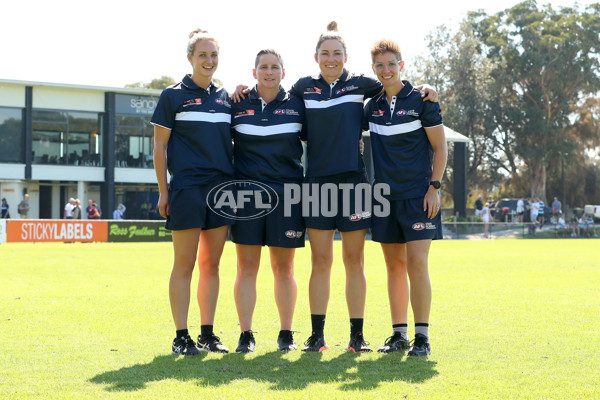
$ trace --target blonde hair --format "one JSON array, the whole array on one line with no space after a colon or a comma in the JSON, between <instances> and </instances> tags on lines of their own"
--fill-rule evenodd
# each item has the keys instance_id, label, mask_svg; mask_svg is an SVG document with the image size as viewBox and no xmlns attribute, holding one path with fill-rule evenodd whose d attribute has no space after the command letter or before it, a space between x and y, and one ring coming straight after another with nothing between
<instances>
[{"instance_id":1,"label":"blonde hair","mask_svg":"<svg viewBox=\"0 0 600 400\"><path fill-rule=\"evenodd\" d=\"M255 69L258 65L260 60L260 56L268 54L275 55L278 59L278 61L282 68L283 68L283 61L281 55L276 51L272 49L263 49L258 52L256 56L255 63Z\"/></svg>"},{"instance_id":2,"label":"blonde hair","mask_svg":"<svg viewBox=\"0 0 600 400\"><path fill-rule=\"evenodd\" d=\"M347 51L345 42L341 35L338 32L338 26L336 21L331 21L327 26L327 31L321 34L318 40L316 47L316 53L318 53L320 47L324 41L329 40L336 40L341 43L345 55Z\"/></svg>"},{"instance_id":3,"label":"blonde hair","mask_svg":"<svg viewBox=\"0 0 600 400\"><path fill-rule=\"evenodd\" d=\"M204 40L213 42L216 46L219 51L219 45L216 39L212 35L205 31L199 28L198 28L194 30L189 34L189 39L187 48L187 52L189 55L193 55L195 48L196 42Z\"/></svg>"},{"instance_id":4,"label":"blonde hair","mask_svg":"<svg viewBox=\"0 0 600 400\"><path fill-rule=\"evenodd\" d=\"M371 49L371 54L372 62L374 62L375 57L382 54L389 52L395 54L398 61L402 61L401 53L399 45L395 41L388 39L383 39L376 42Z\"/></svg>"}]
</instances>

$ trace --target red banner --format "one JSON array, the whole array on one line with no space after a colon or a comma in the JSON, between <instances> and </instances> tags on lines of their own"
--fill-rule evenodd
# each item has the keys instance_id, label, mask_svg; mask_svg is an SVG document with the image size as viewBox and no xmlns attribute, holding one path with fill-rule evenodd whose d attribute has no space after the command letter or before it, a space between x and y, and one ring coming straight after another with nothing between
<instances>
[{"instance_id":1,"label":"red banner","mask_svg":"<svg viewBox=\"0 0 600 400\"><path fill-rule=\"evenodd\" d=\"M18 220L7 220L6 241L13 242L106 242L108 238L108 222L104 220Z\"/></svg>"}]
</instances>

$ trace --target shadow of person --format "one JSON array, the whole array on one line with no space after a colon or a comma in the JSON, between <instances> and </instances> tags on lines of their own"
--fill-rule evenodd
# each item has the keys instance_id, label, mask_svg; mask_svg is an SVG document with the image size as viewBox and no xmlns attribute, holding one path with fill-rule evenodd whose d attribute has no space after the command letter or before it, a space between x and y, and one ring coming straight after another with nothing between
<instances>
[{"instance_id":1,"label":"shadow of person","mask_svg":"<svg viewBox=\"0 0 600 400\"><path fill-rule=\"evenodd\" d=\"M295 355L274 351L257 356L231 353L217 358L207 357L207 353L192 357L176 357L171 355L157 356L149 363L130 366L99 374L88 380L93 383L106 385L105 391L137 391L145 388L148 383L170 379L193 383L202 387L212 387L226 385L238 379L248 379L263 383L270 383L269 390L278 391L303 389L314 383L338 383L339 390L368 390L376 387L382 382L402 381L411 382L422 382L438 374L434 368L436 363L425 359L407 359L402 362L402 356L393 354L380 356L370 355L363 357L358 354L344 352L331 359L323 360L323 353L302 353L296 360Z\"/></svg>"}]
</instances>

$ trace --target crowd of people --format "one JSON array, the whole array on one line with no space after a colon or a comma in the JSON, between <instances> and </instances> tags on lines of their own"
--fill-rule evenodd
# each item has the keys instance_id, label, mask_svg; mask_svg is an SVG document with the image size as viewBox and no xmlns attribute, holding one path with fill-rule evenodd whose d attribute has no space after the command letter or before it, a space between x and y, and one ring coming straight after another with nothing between
<instances>
[{"instance_id":1,"label":"crowd of people","mask_svg":"<svg viewBox=\"0 0 600 400\"><path fill-rule=\"evenodd\" d=\"M431 291L428 270L428 254L431 241L442 238L439 191L448 153L436 91L426 87L422 93L401 77L403 63L398 45L390 40L377 41L371 53L373 70L378 79L351 73L344 67L348 57L345 42L333 22L317 41L314 57L321 73L299 79L287 93L280 84L285 75L282 57L275 49L259 50L252 69L256 84L251 90L241 84L231 96L212 80L219 61L219 45L213 35L199 29L190 33L187 56L193 72L163 91L151 121L155 131L154 162L160 195L157 207L173 237L174 259L169 286L171 309L176 330L172 353L192 356L201 352L230 352L215 333L214 323L219 287L219 263L229 228L237 253L237 274L234 292L241 331L236 353L253 352L256 342L251 322L257 296L256 281L262 246L269 246L280 325L277 347L281 351L297 350L292 327L297 290L294 274L294 249L303 247L307 232L311 247L312 270L309 285L312 332L301 350L316 353L328 349L324 331L329 299L335 230L341 233L350 337L346 350L359 353L372 351L363 334L367 284L364 272L364 246L367 229L371 229L375 241L380 242L387 267L392 334L378 350L385 353L407 351L410 356L430 355L429 330ZM319 199L321 209L338 210L332 214L307 214L299 207L250 219L256 209L271 199L267 197L230 211L234 216L214 212L215 196L207 196L213 189L236 179L268 184L277 193L287 184L309 183L311 188L331 187L335 195ZM391 187L385 199L393 215L383 218L359 208L365 194L356 189L369 184L361 152L362 130L370 129L375 163L375 181ZM191 277L197 261L199 270L198 295L201 325L197 343L191 338L188 328ZM414 313L414 341L409 341L407 319L409 299ZM304 176L301 160L303 140L307 147L307 170ZM363 109L363 99L371 102ZM172 177L167 183L167 169ZM341 199L354 199L346 204Z\"/></svg>"}]
</instances>

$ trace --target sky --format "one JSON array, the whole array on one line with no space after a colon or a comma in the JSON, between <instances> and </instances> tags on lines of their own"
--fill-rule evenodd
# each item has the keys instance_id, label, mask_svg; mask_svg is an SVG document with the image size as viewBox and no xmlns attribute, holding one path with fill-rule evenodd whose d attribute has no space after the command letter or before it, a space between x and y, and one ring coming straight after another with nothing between
<instances>
[{"instance_id":1,"label":"sky","mask_svg":"<svg viewBox=\"0 0 600 400\"><path fill-rule=\"evenodd\" d=\"M336 20L347 45L349 71L357 73L371 73L369 49L377 39L389 38L399 42L407 67L417 55L426 52L426 36L443 23L454 30L469 11L480 9L492 14L517 4L516 0L448 0L372 2L359 3L349 0L241 1L221 0L155 1L107 0L100 2L62 0L3 1L0 28L0 79L110 87L121 87L134 82L147 82L165 75L178 81L192 71L185 55L189 32L198 27L210 31L220 43L219 65L215 74L229 91L239 84L254 85L252 70L256 53L263 48L274 48L282 54L286 75L281 84L288 89L299 77L319 73L313 57L317 39L331 20ZM552 0L537 3L551 3L553 7L574 5L574 1ZM578 4L592 4L592 0L581 0Z\"/></svg>"}]
</instances>

